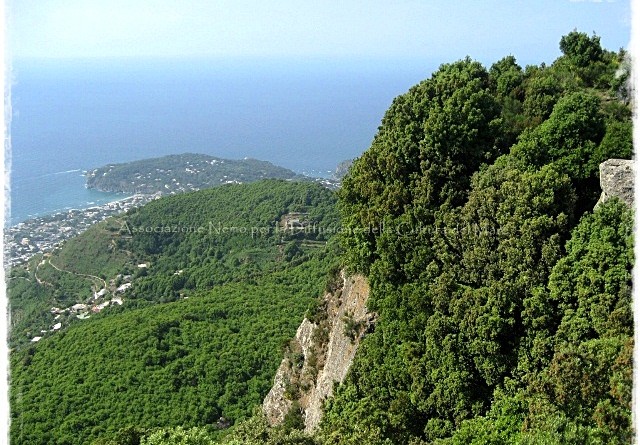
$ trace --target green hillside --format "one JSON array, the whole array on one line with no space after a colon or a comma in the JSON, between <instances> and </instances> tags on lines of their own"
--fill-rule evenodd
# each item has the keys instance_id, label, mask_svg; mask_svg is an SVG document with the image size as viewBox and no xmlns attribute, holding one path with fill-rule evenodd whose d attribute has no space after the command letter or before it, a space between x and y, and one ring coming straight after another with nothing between
<instances>
[{"instance_id":1,"label":"green hillside","mask_svg":"<svg viewBox=\"0 0 640 445\"><path fill-rule=\"evenodd\" d=\"M254 284L228 284L178 302L161 304L88 320L12 356L12 402L13 424L12 443L37 444L42 443L79 444L130 425L147 427L213 425L223 416L231 421L248 417L253 406L260 404L272 384L273 375L281 359L283 345L294 333L306 308L322 289L325 277L322 261L312 260L285 273L275 274Z\"/></svg>"},{"instance_id":2,"label":"green hillside","mask_svg":"<svg viewBox=\"0 0 640 445\"><path fill-rule=\"evenodd\" d=\"M385 233L348 232L344 239L349 267L367 273L371 283L370 308L380 314L375 332L364 339L348 378L328 407L321 436L326 443L541 444L630 443L632 319L631 311L632 209L612 200L593 211L599 196L598 165L607 158L631 158L631 117L621 67L626 56L601 49L599 37L573 32L561 39L562 56L551 65L522 68L509 56L486 69L470 59L444 65L432 76L393 101L369 150L355 162L339 193L344 225L354 228L385 221Z\"/></svg>"},{"instance_id":3,"label":"green hillside","mask_svg":"<svg viewBox=\"0 0 640 445\"><path fill-rule=\"evenodd\" d=\"M127 301L135 305L176 300L194 291L210 289L213 285L234 281L245 281L258 278L267 273L284 270L320 252L338 224L333 193L317 185L270 180L250 185L233 185L156 200L140 209L93 226L85 233L65 243L64 248L44 258L37 256L26 266L13 268L10 273L8 289L12 315L11 345L15 346L26 343L57 322L49 312L51 307L67 308L76 303L95 304L116 296L116 289L127 281L136 282L127 292ZM302 226L288 230L282 225L289 214L296 216ZM92 295L105 287L108 292L100 300L94 300ZM76 319L62 314L70 324Z\"/></svg>"},{"instance_id":4,"label":"green hillside","mask_svg":"<svg viewBox=\"0 0 640 445\"><path fill-rule=\"evenodd\" d=\"M615 197L595 207L600 194L598 165L609 158L631 158L633 150L628 55L603 49L597 36L573 31L560 39L561 56L550 65L520 67L511 55L487 68L469 58L445 65L391 103L369 149L353 162L336 196L317 186L276 181L226 187L163 199L92 229L49 258L35 258L28 267L13 271L9 291L15 320L12 358L12 444L170 445L257 444L457 445L468 444L630 444L633 332L631 273L633 262L633 210ZM307 307L316 308L328 275L342 267L366 275L370 286L368 309L376 313L376 322L363 338L347 377L327 402L319 430L310 435L302 431L304 416L294 409L281 426L269 427L262 412L251 410L264 396L282 353L280 346L293 335ZM38 343L28 343L42 323L52 323L48 305L84 301L102 279L115 297L114 286L132 285L121 296L125 299L84 321L65 313L61 332L46 332ZM220 415L235 422L231 428L215 432Z\"/></svg>"},{"instance_id":5,"label":"green hillside","mask_svg":"<svg viewBox=\"0 0 640 445\"><path fill-rule=\"evenodd\" d=\"M169 194L214 187L230 183L247 183L270 178L277 179L300 179L305 178L288 169L277 166L269 162L248 158L241 160L230 160L202 154L185 153L118 164L110 164L87 172L87 187L110 192L139 193L151 194L156 193Z\"/></svg>"},{"instance_id":6,"label":"green hillside","mask_svg":"<svg viewBox=\"0 0 640 445\"><path fill-rule=\"evenodd\" d=\"M69 243L40 267L38 277L48 284L23 279L9 289L13 310L55 322L48 310L51 304L85 302L93 280L100 281L131 275L131 288L119 295L124 305L114 304L82 321L72 314L62 314L62 330L46 333L37 344L19 343L11 358L12 443L37 444L44 443L81 444L131 425L139 427L213 425L222 417L232 422L248 416L267 393L287 339L291 338L304 313L322 292L335 255L330 232L319 229L337 226L334 194L318 185L269 180L250 185L229 186L157 200L132 213L93 228ZM293 229L282 226L294 214L302 226ZM40 313L30 305L41 305L45 310ZM182 229L174 232L164 231L165 227ZM148 267L138 268L143 261Z\"/></svg>"}]
</instances>

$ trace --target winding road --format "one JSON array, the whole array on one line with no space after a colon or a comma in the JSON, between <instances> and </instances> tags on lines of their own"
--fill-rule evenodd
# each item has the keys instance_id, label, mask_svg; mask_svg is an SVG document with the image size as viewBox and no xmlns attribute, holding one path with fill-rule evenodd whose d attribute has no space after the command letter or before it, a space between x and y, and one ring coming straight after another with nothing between
<instances>
[{"instance_id":1,"label":"winding road","mask_svg":"<svg viewBox=\"0 0 640 445\"><path fill-rule=\"evenodd\" d=\"M74 275L87 278L93 280L97 280L102 283L102 289L106 289L107 287L106 281L100 277L94 275L78 273L62 269L57 266L48 259L44 257L38 264L35 271L34 276L39 285L46 285L53 286L52 284L40 279L37 274L40 267L41 266L47 263L57 271Z\"/></svg>"}]
</instances>

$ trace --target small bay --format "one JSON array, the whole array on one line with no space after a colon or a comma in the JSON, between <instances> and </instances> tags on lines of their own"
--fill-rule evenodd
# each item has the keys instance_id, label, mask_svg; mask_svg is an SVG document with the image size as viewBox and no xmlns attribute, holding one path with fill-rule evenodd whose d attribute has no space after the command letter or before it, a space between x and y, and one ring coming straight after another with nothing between
<instances>
[{"instance_id":1,"label":"small bay","mask_svg":"<svg viewBox=\"0 0 640 445\"><path fill-rule=\"evenodd\" d=\"M208 154L231 159L250 157L267 161L312 176L328 176L340 161L359 156L370 144L384 113L393 99L433 71L435 64L361 60L270 60L151 59L41 60L24 59L13 62L11 145L11 216L7 223L15 224L28 218L71 208L82 208L118 199L124 196L85 189L82 172L107 164L187 152Z\"/></svg>"}]
</instances>

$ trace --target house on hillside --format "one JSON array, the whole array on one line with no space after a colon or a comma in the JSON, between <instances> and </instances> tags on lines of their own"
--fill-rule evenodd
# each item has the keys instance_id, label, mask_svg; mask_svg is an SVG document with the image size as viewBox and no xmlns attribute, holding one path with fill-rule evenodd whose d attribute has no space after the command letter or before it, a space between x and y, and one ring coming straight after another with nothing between
<instances>
[{"instance_id":1,"label":"house on hillside","mask_svg":"<svg viewBox=\"0 0 640 445\"><path fill-rule=\"evenodd\" d=\"M122 293L124 292L131 287L132 284L130 283L126 283L124 284L123 284L116 289L116 293Z\"/></svg>"},{"instance_id":2,"label":"house on hillside","mask_svg":"<svg viewBox=\"0 0 640 445\"><path fill-rule=\"evenodd\" d=\"M293 232L300 231L304 230L309 224L308 213L296 212L294 213L289 213L283 216L281 220L281 225L284 230Z\"/></svg>"},{"instance_id":3,"label":"house on hillside","mask_svg":"<svg viewBox=\"0 0 640 445\"><path fill-rule=\"evenodd\" d=\"M87 308L87 306L88 305L79 303L74 305L70 308L71 311L76 313L81 311L85 311Z\"/></svg>"}]
</instances>

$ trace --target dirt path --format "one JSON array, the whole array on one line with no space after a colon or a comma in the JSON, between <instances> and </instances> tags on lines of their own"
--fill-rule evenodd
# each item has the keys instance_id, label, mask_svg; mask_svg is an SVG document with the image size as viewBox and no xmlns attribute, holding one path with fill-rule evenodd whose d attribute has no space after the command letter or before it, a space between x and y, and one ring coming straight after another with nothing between
<instances>
[{"instance_id":1,"label":"dirt path","mask_svg":"<svg viewBox=\"0 0 640 445\"><path fill-rule=\"evenodd\" d=\"M36 267L34 274L34 276L38 284L45 286L45 285L52 286L54 286L52 284L40 279L38 276L38 271L41 265L44 265L46 262L46 258L43 257Z\"/></svg>"},{"instance_id":2,"label":"dirt path","mask_svg":"<svg viewBox=\"0 0 640 445\"><path fill-rule=\"evenodd\" d=\"M54 269L60 272L68 273L74 275L83 277L87 277L93 280L97 280L102 283L102 288L106 289L107 287L106 281L100 277L94 275L84 274L74 272L62 269L57 266L51 262L49 258L48 262Z\"/></svg>"}]
</instances>

